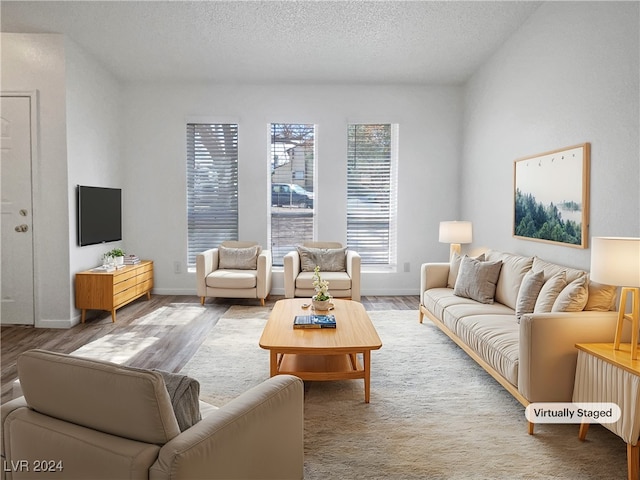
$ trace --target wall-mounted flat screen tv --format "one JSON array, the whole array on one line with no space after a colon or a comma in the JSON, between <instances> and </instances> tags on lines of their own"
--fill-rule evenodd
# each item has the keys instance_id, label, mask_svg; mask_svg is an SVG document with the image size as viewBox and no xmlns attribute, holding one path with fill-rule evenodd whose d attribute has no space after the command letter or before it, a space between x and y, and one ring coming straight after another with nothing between
<instances>
[{"instance_id":1,"label":"wall-mounted flat screen tv","mask_svg":"<svg viewBox=\"0 0 640 480\"><path fill-rule=\"evenodd\" d=\"M121 189L86 186L77 185L77 223L78 245L83 246L122 240L122 212Z\"/></svg>"}]
</instances>

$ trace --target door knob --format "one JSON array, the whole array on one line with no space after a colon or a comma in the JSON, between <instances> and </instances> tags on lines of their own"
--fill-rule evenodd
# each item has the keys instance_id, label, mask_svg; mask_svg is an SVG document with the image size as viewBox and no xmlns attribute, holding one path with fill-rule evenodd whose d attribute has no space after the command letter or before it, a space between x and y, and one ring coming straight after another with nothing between
<instances>
[{"instance_id":1,"label":"door knob","mask_svg":"<svg viewBox=\"0 0 640 480\"><path fill-rule=\"evenodd\" d=\"M15 231L18 232L26 232L30 229L29 228L27 224L23 224L15 227Z\"/></svg>"}]
</instances>

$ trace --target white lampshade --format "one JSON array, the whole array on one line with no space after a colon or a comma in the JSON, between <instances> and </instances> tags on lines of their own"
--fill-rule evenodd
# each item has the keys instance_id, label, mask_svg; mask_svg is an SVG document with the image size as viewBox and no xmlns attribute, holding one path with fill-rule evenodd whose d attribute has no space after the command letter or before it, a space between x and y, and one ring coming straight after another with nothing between
<instances>
[{"instance_id":1,"label":"white lampshade","mask_svg":"<svg viewBox=\"0 0 640 480\"><path fill-rule=\"evenodd\" d=\"M593 237L591 245L591 260L590 277L593 281L609 285L640 288L640 238L606 237Z\"/></svg>"},{"instance_id":2,"label":"white lampshade","mask_svg":"<svg viewBox=\"0 0 640 480\"><path fill-rule=\"evenodd\" d=\"M472 223L468 221L445 221L440 222L439 231L439 242L453 244L467 244L472 242Z\"/></svg>"}]
</instances>

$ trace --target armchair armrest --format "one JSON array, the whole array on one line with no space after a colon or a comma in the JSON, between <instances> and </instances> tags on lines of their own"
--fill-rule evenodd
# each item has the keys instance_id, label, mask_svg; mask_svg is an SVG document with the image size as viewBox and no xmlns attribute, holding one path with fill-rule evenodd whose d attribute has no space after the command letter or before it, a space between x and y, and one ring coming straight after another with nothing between
<instances>
[{"instance_id":1,"label":"armchair armrest","mask_svg":"<svg viewBox=\"0 0 640 480\"><path fill-rule=\"evenodd\" d=\"M205 279L209 274L218 268L218 247L204 251L196 256L196 278L197 294L200 298L206 296L206 286Z\"/></svg>"},{"instance_id":2,"label":"armchair armrest","mask_svg":"<svg viewBox=\"0 0 640 480\"><path fill-rule=\"evenodd\" d=\"M523 314L520 323L518 389L529 402L571 402L577 359L576 343L604 343L613 342L617 323L617 312L581 311L583 312L573 312L534 314Z\"/></svg>"},{"instance_id":3,"label":"armchair armrest","mask_svg":"<svg viewBox=\"0 0 640 480\"><path fill-rule=\"evenodd\" d=\"M295 298L295 281L300 272L300 258L297 250L293 250L284 256L284 280L285 298Z\"/></svg>"},{"instance_id":4,"label":"armchair armrest","mask_svg":"<svg viewBox=\"0 0 640 480\"><path fill-rule=\"evenodd\" d=\"M424 306L423 295L426 290L433 288L446 288L447 286L450 264L447 262L434 262L430 263L425 263L421 265L420 284L420 304Z\"/></svg>"},{"instance_id":5,"label":"armchair armrest","mask_svg":"<svg viewBox=\"0 0 640 480\"><path fill-rule=\"evenodd\" d=\"M303 381L296 377L287 375L280 375L269 379L239 396L170 441L161 448L158 459L149 471L149 480L172 479L216 478L231 479L303 479Z\"/></svg>"},{"instance_id":6,"label":"armchair armrest","mask_svg":"<svg viewBox=\"0 0 640 480\"><path fill-rule=\"evenodd\" d=\"M261 299L266 299L271 291L272 273L272 255L270 250L262 250L257 259L257 296Z\"/></svg>"},{"instance_id":7,"label":"armchair armrest","mask_svg":"<svg viewBox=\"0 0 640 480\"><path fill-rule=\"evenodd\" d=\"M351 299L359 302L361 299L361 258L360 254L352 250L346 250L346 271L351 280Z\"/></svg>"}]
</instances>

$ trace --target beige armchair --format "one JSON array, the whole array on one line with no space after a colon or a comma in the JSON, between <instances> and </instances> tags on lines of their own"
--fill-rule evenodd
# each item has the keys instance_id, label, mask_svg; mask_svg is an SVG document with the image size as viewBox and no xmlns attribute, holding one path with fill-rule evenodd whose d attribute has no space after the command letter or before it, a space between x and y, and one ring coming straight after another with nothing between
<instances>
[{"instance_id":1,"label":"beige armchair","mask_svg":"<svg viewBox=\"0 0 640 480\"><path fill-rule=\"evenodd\" d=\"M23 396L1 406L3 476L10 480L27 478L102 479L303 479L303 383L299 378L286 375L274 376L218 409L200 401L201 420L189 428L179 425L162 373L33 349L21 355L17 361ZM36 466L47 471L35 473Z\"/></svg>"},{"instance_id":2,"label":"beige armchair","mask_svg":"<svg viewBox=\"0 0 640 480\"><path fill-rule=\"evenodd\" d=\"M206 297L241 298L259 298L264 307L265 300L270 294L272 282L272 258L270 250L262 250L261 246L254 242L228 241L222 242L219 247L210 249L196 256L196 264L197 295L201 297L201 303L204 304Z\"/></svg>"},{"instance_id":3,"label":"beige armchair","mask_svg":"<svg viewBox=\"0 0 640 480\"><path fill-rule=\"evenodd\" d=\"M286 298L301 297L312 297L315 293L313 286L313 263L322 263L322 259L317 256L325 254L335 255L337 249L343 249L342 244L335 242L305 242L301 246L311 250L309 259L301 259L298 249L287 253L284 258L284 285ZM330 294L337 298L349 298L356 301L360 301L361 259L359 254L353 250L345 249L344 254L344 271L328 271L321 266L322 279L328 281Z\"/></svg>"}]
</instances>

